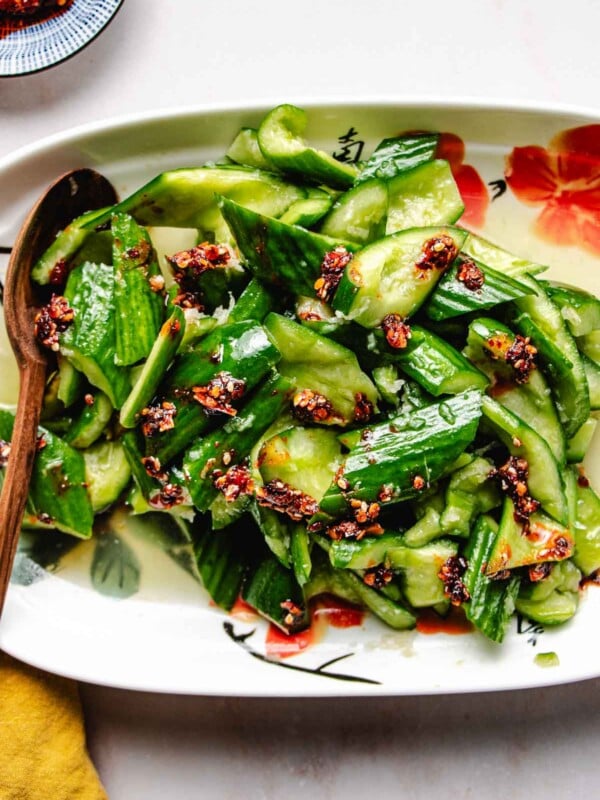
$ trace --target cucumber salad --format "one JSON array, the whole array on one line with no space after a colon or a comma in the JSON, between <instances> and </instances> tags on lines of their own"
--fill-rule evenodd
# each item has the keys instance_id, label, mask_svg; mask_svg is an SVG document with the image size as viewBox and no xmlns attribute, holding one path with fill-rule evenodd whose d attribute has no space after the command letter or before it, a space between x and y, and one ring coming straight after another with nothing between
<instances>
[{"instance_id":1,"label":"cucumber salad","mask_svg":"<svg viewBox=\"0 0 600 800\"><path fill-rule=\"evenodd\" d=\"M87 212L62 231L32 270L43 303L35 318L35 334L52 361L23 527L91 538L114 508L163 520L184 534L193 552L195 573L215 604L229 611L240 597L287 634L310 626L311 599L325 593L366 608L394 629L412 629L424 608L445 616L455 607L487 638L501 643L515 611L544 625L564 623L576 613L582 583L600 575L600 502L581 465L594 433L600 401L600 301L583 290L544 279L544 267L513 254L459 226L463 203L448 162L438 157L439 133L413 133L384 139L366 161L343 162L305 141L306 112L289 104L270 110L258 128L242 128L220 162L163 173L113 207ZM13 416L0 410L0 477L10 455Z\"/></svg>"}]
</instances>

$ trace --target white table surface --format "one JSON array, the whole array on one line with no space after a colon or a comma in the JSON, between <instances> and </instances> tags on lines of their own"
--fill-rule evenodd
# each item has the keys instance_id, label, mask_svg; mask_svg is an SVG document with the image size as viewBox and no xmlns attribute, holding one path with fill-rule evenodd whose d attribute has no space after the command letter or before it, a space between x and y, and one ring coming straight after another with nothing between
<instances>
[{"instance_id":1,"label":"white table surface","mask_svg":"<svg viewBox=\"0 0 600 800\"><path fill-rule=\"evenodd\" d=\"M0 81L0 157L49 133L85 122L161 107L259 100L278 102L314 97L468 97L588 106L600 111L597 87L600 76L600 4L595 0L437 0L360 2L356 0L306 0L301 4L262 0L258 3L224 0L210 4L199 0L127 0L108 30L82 53L66 63L39 75ZM600 680L557 688L487 695L361 700L252 700L172 697L82 686L90 749L111 800L218 798L362 798L366 796L414 798L576 798L597 796L597 761L600 738Z\"/></svg>"}]
</instances>

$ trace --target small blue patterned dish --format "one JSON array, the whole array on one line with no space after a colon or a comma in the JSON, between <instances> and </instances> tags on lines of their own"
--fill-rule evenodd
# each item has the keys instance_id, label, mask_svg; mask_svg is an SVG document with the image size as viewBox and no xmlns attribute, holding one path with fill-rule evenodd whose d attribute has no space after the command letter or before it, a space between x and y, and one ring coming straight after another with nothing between
<instances>
[{"instance_id":1,"label":"small blue patterned dish","mask_svg":"<svg viewBox=\"0 0 600 800\"><path fill-rule=\"evenodd\" d=\"M0 18L0 77L18 76L41 71L68 59L86 46L101 33L117 12L124 0L73 0L64 8L47 15L20 18Z\"/></svg>"}]
</instances>

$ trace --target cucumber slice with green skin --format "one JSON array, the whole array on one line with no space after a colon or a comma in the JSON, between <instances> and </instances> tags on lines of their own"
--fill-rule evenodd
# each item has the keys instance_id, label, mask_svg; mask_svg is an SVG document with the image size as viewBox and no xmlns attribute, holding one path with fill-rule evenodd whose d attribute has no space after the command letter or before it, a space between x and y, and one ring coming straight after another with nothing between
<instances>
[{"instance_id":1,"label":"cucumber slice with green skin","mask_svg":"<svg viewBox=\"0 0 600 800\"><path fill-rule=\"evenodd\" d=\"M423 248L441 237L449 237L458 252L468 233L458 228L444 227L412 229L395 233L369 245L356 254L345 270L333 300L333 307L364 327L370 328L378 326L387 314L396 313L405 318L414 313L425 301L442 275L442 270L436 268L426 269L417 267L417 262L424 252Z\"/></svg>"},{"instance_id":2,"label":"cucumber slice with green skin","mask_svg":"<svg viewBox=\"0 0 600 800\"><path fill-rule=\"evenodd\" d=\"M343 243L349 250L354 249L348 244L262 215L222 198L219 202L223 215L232 232L247 267L254 277L284 293L314 295L314 283L320 275L324 255Z\"/></svg>"},{"instance_id":3,"label":"cucumber slice with green skin","mask_svg":"<svg viewBox=\"0 0 600 800\"><path fill-rule=\"evenodd\" d=\"M32 269L31 277L33 281L41 285L49 284L56 270L64 266L75 254L84 243L88 235L88 225L93 224L95 220L105 216L109 208L88 212L77 218L58 234L56 238L36 263Z\"/></svg>"},{"instance_id":4,"label":"cucumber slice with green skin","mask_svg":"<svg viewBox=\"0 0 600 800\"><path fill-rule=\"evenodd\" d=\"M547 578L537 583L522 583L516 601L516 610L529 619L547 625L555 625L564 623L576 613L579 602L579 583L582 575L572 561L568 560L555 565Z\"/></svg>"},{"instance_id":5,"label":"cucumber slice with green skin","mask_svg":"<svg viewBox=\"0 0 600 800\"><path fill-rule=\"evenodd\" d=\"M463 352L472 363L488 376L490 383L489 394L504 407L509 409L532 428L542 431L544 438L549 445L556 460L560 465L564 464L566 455L565 435L561 424L544 375L537 368L530 373L526 382L518 384L515 381L515 373L505 359L506 354L515 341L515 334L505 325L490 318L479 318L472 321L469 327L467 345Z\"/></svg>"},{"instance_id":6,"label":"cucumber slice with green skin","mask_svg":"<svg viewBox=\"0 0 600 800\"><path fill-rule=\"evenodd\" d=\"M374 368L372 371L373 380L382 399L387 403L397 409L400 401L398 395L405 382L399 375L398 368L393 364L387 364Z\"/></svg>"},{"instance_id":7,"label":"cucumber slice with green skin","mask_svg":"<svg viewBox=\"0 0 600 800\"><path fill-rule=\"evenodd\" d=\"M212 477L215 470L226 470L227 466L223 462L223 456L232 450L235 455L235 463L239 463L248 456L254 444L268 428L289 402L293 386L292 382L276 373L265 382L250 399L238 415L229 419L222 428L212 432L187 451L184 457L183 467L187 483L194 505L201 511L206 511L218 492L214 487Z\"/></svg>"},{"instance_id":8,"label":"cucumber slice with green skin","mask_svg":"<svg viewBox=\"0 0 600 800\"><path fill-rule=\"evenodd\" d=\"M462 247L462 253L491 268L502 274L518 277L529 275L536 275L547 270L547 267L512 254L501 247L473 233L469 233Z\"/></svg>"},{"instance_id":9,"label":"cucumber slice with green skin","mask_svg":"<svg viewBox=\"0 0 600 800\"><path fill-rule=\"evenodd\" d=\"M269 312L273 310L274 302L272 295L267 290L257 279L253 278L245 288L235 303L230 312L227 319L228 323L252 320L259 322L263 321Z\"/></svg>"},{"instance_id":10,"label":"cucumber slice with green skin","mask_svg":"<svg viewBox=\"0 0 600 800\"><path fill-rule=\"evenodd\" d=\"M211 522L211 526L214 531L219 531L228 527L237 521L249 510L251 499L249 496L243 495L233 502L228 502L221 493L213 501L210 506Z\"/></svg>"},{"instance_id":11,"label":"cucumber slice with green skin","mask_svg":"<svg viewBox=\"0 0 600 800\"><path fill-rule=\"evenodd\" d=\"M309 619L302 590L292 571L282 566L278 560L271 556L262 561L244 585L242 591L242 599L262 615L286 633L297 632L309 626ZM289 603L301 613L293 614L285 606Z\"/></svg>"},{"instance_id":12,"label":"cucumber slice with green skin","mask_svg":"<svg viewBox=\"0 0 600 800\"><path fill-rule=\"evenodd\" d=\"M86 238L84 242L70 261L70 267L74 268L87 261L94 263L104 263L109 264L113 263L113 238L111 230L103 230L90 233L86 233Z\"/></svg>"},{"instance_id":13,"label":"cucumber slice with green skin","mask_svg":"<svg viewBox=\"0 0 600 800\"><path fill-rule=\"evenodd\" d=\"M336 471L341 460L341 446L335 432L326 429L293 427L285 430L267 440L261 447L258 457L259 471L265 483L277 479L288 484L319 501L329 486L332 476Z\"/></svg>"},{"instance_id":14,"label":"cucumber slice with green skin","mask_svg":"<svg viewBox=\"0 0 600 800\"><path fill-rule=\"evenodd\" d=\"M308 146L303 137L308 122L305 110L285 103L277 107L268 113L263 120L258 130L258 142L264 157L283 172L306 182L322 183L335 188L345 189L351 186L358 174L357 168L352 164L340 162L327 153Z\"/></svg>"},{"instance_id":15,"label":"cucumber slice with green skin","mask_svg":"<svg viewBox=\"0 0 600 800\"><path fill-rule=\"evenodd\" d=\"M337 569L367 570L380 564L392 565L387 553L393 550L396 555L404 549L409 549L405 541L405 537L403 533L387 531L379 536L366 536L360 540L344 539L332 541L329 545L328 549L331 565Z\"/></svg>"},{"instance_id":16,"label":"cucumber slice with green skin","mask_svg":"<svg viewBox=\"0 0 600 800\"><path fill-rule=\"evenodd\" d=\"M577 483L576 490L577 505L576 514L576 523L574 528L575 546L575 551L573 555L573 561L586 577L600 569L600 499L591 487Z\"/></svg>"},{"instance_id":17,"label":"cucumber slice with green skin","mask_svg":"<svg viewBox=\"0 0 600 800\"><path fill-rule=\"evenodd\" d=\"M83 394L85 384L85 380L83 374L77 370L69 360L59 354L58 359L58 363L59 383L57 397L62 403L65 408L69 408L81 398Z\"/></svg>"},{"instance_id":18,"label":"cucumber slice with green skin","mask_svg":"<svg viewBox=\"0 0 600 800\"><path fill-rule=\"evenodd\" d=\"M201 314L195 309L183 309L185 322L184 329L184 334L179 345L177 353L182 354L186 352L217 327L218 322L213 316L205 316ZM171 316L177 306L171 305L167 310Z\"/></svg>"},{"instance_id":19,"label":"cucumber slice with green skin","mask_svg":"<svg viewBox=\"0 0 600 800\"><path fill-rule=\"evenodd\" d=\"M75 313L74 321L60 337L61 353L69 359L77 369L85 375L88 381L106 394L115 408L119 408L128 396L131 384L128 369L115 363L116 353L114 286L114 267L86 262L72 271L69 276L64 294Z\"/></svg>"},{"instance_id":20,"label":"cucumber slice with green skin","mask_svg":"<svg viewBox=\"0 0 600 800\"><path fill-rule=\"evenodd\" d=\"M512 576L503 580L492 580L485 573L486 566L492 554L497 534L497 525L491 517L482 515L478 520L477 524L470 537L464 553L468 566L462 580L470 596L470 600L463 604L466 617L486 636L494 642L502 642L514 610L520 583L519 576Z\"/></svg>"},{"instance_id":21,"label":"cucumber slice with green skin","mask_svg":"<svg viewBox=\"0 0 600 800\"><path fill-rule=\"evenodd\" d=\"M280 216L280 222L291 225L297 225L306 228L310 228L323 219L328 213L333 205L334 199L329 193L315 189L313 189L308 198L299 200L294 203Z\"/></svg>"},{"instance_id":22,"label":"cucumber slice with green skin","mask_svg":"<svg viewBox=\"0 0 600 800\"><path fill-rule=\"evenodd\" d=\"M587 335L593 331L600 329L600 300L593 295L581 289L548 281L542 281L542 286L553 302L558 306L571 334L576 337Z\"/></svg>"},{"instance_id":23,"label":"cucumber slice with green skin","mask_svg":"<svg viewBox=\"0 0 600 800\"><path fill-rule=\"evenodd\" d=\"M181 308L174 307L173 312L162 326L138 377L121 409L120 416L120 422L123 427L130 428L135 426L139 414L155 395L159 385L175 355L183 338L186 327L185 316Z\"/></svg>"},{"instance_id":24,"label":"cucumber slice with green skin","mask_svg":"<svg viewBox=\"0 0 600 800\"><path fill-rule=\"evenodd\" d=\"M453 265L442 277L426 304L425 312L429 318L435 321L440 321L457 317L468 313L486 310L519 297L533 293L532 288L524 285L516 279L501 273L485 265L473 258L469 258L482 272L484 276L484 282L480 289L469 289L458 277L460 266L464 259L460 255Z\"/></svg>"},{"instance_id":25,"label":"cucumber slice with green skin","mask_svg":"<svg viewBox=\"0 0 600 800\"><path fill-rule=\"evenodd\" d=\"M116 502L129 483L131 476L131 469L122 444L118 441L101 441L86 449L83 454L85 465L86 482L90 499L94 513L100 513Z\"/></svg>"},{"instance_id":26,"label":"cucumber slice with green skin","mask_svg":"<svg viewBox=\"0 0 600 800\"><path fill-rule=\"evenodd\" d=\"M403 593L410 605L414 608L430 607L447 601L443 581L438 577L442 567L450 557L456 556L458 549L458 544L446 539L440 539L418 548L403 547L397 550L390 549L387 554L387 558L393 569L401 571L400 582Z\"/></svg>"},{"instance_id":27,"label":"cucumber slice with green skin","mask_svg":"<svg viewBox=\"0 0 600 800\"><path fill-rule=\"evenodd\" d=\"M90 499L85 487L86 480L83 456L63 440L43 427L38 427L39 442L44 444L36 452L30 484L26 514L37 528L38 523L47 527L51 527L80 538L87 539L92 536L93 513ZM0 408L0 440L9 444L13 434L14 418L13 414ZM4 478L4 470L0 467L0 489Z\"/></svg>"},{"instance_id":28,"label":"cucumber slice with green skin","mask_svg":"<svg viewBox=\"0 0 600 800\"><path fill-rule=\"evenodd\" d=\"M536 512L529 517L529 530L525 530L523 525L515 520L513 501L509 498L505 498L497 536L486 566L486 575L494 575L500 572L534 564L559 561L571 556L574 546L573 536L567 528L541 512Z\"/></svg>"},{"instance_id":29,"label":"cucumber slice with green skin","mask_svg":"<svg viewBox=\"0 0 600 800\"><path fill-rule=\"evenodd\" d=\"M387 347L382 355L382 361L390 361L399 366L403 372L416 381L427 391L435 397L445 394L457 394L472 388L484 390L488 383L486 376L469 362L463 355L444 340L424 328L415 325L411 327L411 335L406 347L400 350L393 350Z\"/></svg>"},{"instance_id":30,"label":"cucumber slice with green skin","mask_svg":"<svg viewBox=\"0 0 600 800\"><path fill-rule=\"evenodd\" d=\"M387 235L409 228L451 224L458 220L464 210L464 204L448 163L444 160L434 160L422 164L409 171L404 172L388 182L389 201L386 231Z\"/></svg>"},{"instance_id":31,"label":"cucumber slice with green skin","mask_svg":"<svg viewBox=\"0 0 600 800\"><path fill-rule=\"evenodd\" d=\"M338 570L333 568L325 558L318 558L314 561L310 581L303 587L307 599L323 594L331 594L347 601L367 608L376 616L393 628L401 631L415 627L416 617L401 604L382 593L367 586L359 576L348 570ZM323 546L327 550L327 544L320 541Z\"/></svg>"},{"instance_id":32,"label":"cucumber slice with green skin","mask_svg":"<svg viewBox=\"0 0 600 800\"><path fill-rule=\"evenodd\" d=\"M598 421L595 417L589 417L576 433L574 437L567 442L566 458L568 463L573 463L577 464L583 461L586 455L595 433Z\"/></svg>"},{"instance_id":33,"label":"cucumber slice with green skin","mask_svg":"<svg viewBox=\"0 0 600 800\"><path fill-rule=\"evenodd\" d=\"M115 270L115 287L114 292L116 345L115 362L125 366L135 364L149 354L157 335L162 321L164 303L161 295L151 289L149 279L160 274L148 233L129 216L124 214L115 214L112 219L113 247L113 263Z\"/></svg>"},{"instance_id":34,"label":"cucumber slice with green skin","mask_svg":"<svg viewBox=\"0 0 600 800\"><path fill-rule=\"evenodd\" d=\"M516 311L512 320L516 327L526 336L531 337L533 344L537 347L542 363L550 378L550 385L566 438L572 437L590 415L589 392L585 371L576 343L569 331L559 309L547 295L540 284L531 277L526 277L521 280L531 286L535 294L513 300Z\"/></svg>"},{"instance_id":35,"label":"cucumber slice with green skin","mask_svg":"<svg viewBox=\"0 0 600 800\"><path fill-rule=\"evenodd\" d=\"M320 229L321 234L334 238L355 242L361 244L366 244L380 238L385 234L388 208L388 188L385 182L376 179L371 179L351 188L337 199L332 209L322 222Z\"/></svg>"},{"instance_id":36,"label":"cucumber slice with green skin","mask_svg":"<svg viewBox=\"0 0 600 800\"><path fill-rule=\"evenodd\" d=\"M143 497L146 501L160 491L160 485L157 480L150 476L147 472L143 464L144 452L144 445L143 438L138 431L130 430L123 434L120 439L122 445L129 464L132 476Z\"/></svg>"},{"instance_id":37,"label":"cucumber slice with green skin","mask_svg":"<svg viewBox=\"0 0 600 800\"><path fill-rule=\"evenodd\" d=\"M568 526L570 531L576 536L577 506L578 497L577 493L578 475L577 470L573 467L567 467L563 475L565 490L569 513L569 519Z\"/></svg>"},{"instance_id":38,"label":"cucumber slice with green skin","mask_svg":"<svg viewBox=\"0 0 600 800\"><path fill-rule=\"evenodd\" d=\"M255 128L244 127L238 133L226 153L227 157L239 165L265 170L273 170L274 166L267 161L260 148L258 141L258 132Z\"/></svg>"},{"instance_id":39,"label":"cucumber slice with green skin","mask_svg":"<svg viewBox=\"0 0 600 800\"><path fill-rule=\"evenodd\" d=\"M580 337L578 337L576 341L579 351L600 366L600 330L595 330L590 333Z\"/></svg>"},{"instance_id":40,"label":"cucumber slice with green skin","mask_svg":"<svg viewBox=\"0 0 600 800\"><path fill-rule=\"evenodd\" d=\"M256 541L251 522L246 518L216 534L212 531L204 519L197 520L192 529L193 550L197 571L204 587L216 605L228 611L230 610L238 598L251 563L250 552L250 544Z\"/></svg>"},{"instance_id":41,"label":"cucumber slice with green skin","mask_svg":"<svg viewBox=\"0 0 600 800\"><path fill-rule=\"evenodd\" d=\"M324 396L332 403L334 415L328 420L323 420L320 424L338 424L345 425L354 421L358 395L364 395L376 408L377 394L375 386L361 369L355 355L348 349L280 315L272 313L266 318L264 325L281 355L281 361L278 368L282 375L287 376L295 381L297 391L308 390Z\"/></svg>"},{"instance_id":42,"label":"cucumber slice with green skin","mask_svg":"<svg viewBox=\"0 0 600 800\"><path fill-rule=\"evenodd\" d=\"M421 478L425 485L437 479L474 439L481 413L481 394L476 391L469 391L422 408L416 413L395 417L366 429L361 441L351 450L343 466L343 476L348 484L348 489L343 491L335 479L320 503L321 512L336 517L347 512L349 502L354 499L378 503L382 488L390 499L389 503L397 503L415 496L425 487L415 478Z\"/></svg>"},{"instance_id":43,"label":"cucumber slice with green skin","mask_svg":"<svg viewBox=\"0 0 600 800\"><path fill-rule=\"evenodd\" d=\"M435 158L439 140L439 133L425 133L423 134L413 134L397 137L384 139L377 147L369 159L363 166L356 181L357 184L373 178L384 180L389 180Z\"/></svg>"},{"instance_id":44,"label":"cucumber slice with green skin","mask_svg":"<svg viewBox=\"0 0 600 800\"><path fill-rule=\"evenodd\" d=\"M524 458L528 463L529 469L528 484L530 494L541 503L545 511L563 525L568 523L568 510L560 468L546 439L510 410L489 397L485 395L482 402L482 415L512 455Z\"/></svg>"},{"instance_id":45,"label":"cucumber slice with green skin","mask_svg":"<svg viewBox=\"0 0 600 800\"><path fill-rule=\"evenodd\" d=\"M308 533L305 527L301 523L293 526L291 533L291 551L292 567L297 581L300 586L304 586L309 581L312 569L311 550L311 541Z\"/></svg>"},{"instance_id":46,"label":"cucumber slice with green skin","mask_svg":"<svg viewBox=\"0 0 600 800\"><path fill-rule=\"evenodd\" d=\"M587 382L589 394L590 408L596 410L600 409L600 366L583 354L581 357Z\"/></svg>"},{"instance_id":47,"label":"cucumber slice with green skin","mask_svg":"<svg viewBox=\"0 0 600 800\"><path fill-rule=\"evenodd\" d=\"M215 197L224 196L252 210L275 217L281 214L295 201L305 197L305 190L286 182L271 173L251 168L222 166L172 170L161 174L104 214L100 214L85 225L87 231L109 221L113 213L128 213L140 224L165 227L199 228L203 231L222 230L222 220Z\"/></svg>"},{"instance_id":48,"label":"cucumber slice with green skin","mask_svg":"<svg viewBox=\"0 0 600 800\"><path fill-rule=\"evenodd\" d=\"M194 348L178 357L169 374L164 389L168 402L172 402L176 410L173 428L147 440L146 447L148 454L157 456L162 463L167 463L190 444L196 437L214 425L215 417L208 414L198 403L181 396L189 388L205 386L220 373L228 373L235 379L245 381L244 397L256 386L279 360L279 353L261 325L250 320L220 326L199 342Z\"/></svg>"},{"instance_id":49,"label":"cucumber slice with green skin","mask_svg":"<svg viewBox=\"0 0 600 800\"><path fill-rule=\"evenodd\" d=\"M445 494L445 507L440 519L440 527L446 535L468 537L473 523L477 516L501 505L502 499L499 489L489 478L495 465L486 459L477 457L467 465L452 473Z\"/></svg>"},{"instance_id":50,"label":"cucumber slice with green skin","mask_svg":"<svg viewBox=\"0 0 600 800\"><path fill-rule=\"evenodd\" d=\"M92 445L102 434L106 428L112 416L113 410L112 404L108 397L102 392L98 392L90 396L92 401L89 405L86 401L80 414L73 422L63 437L66 442L77 449L84 450Z\"/></svg>"},{"instance_id":51,"label":"cucumber slice with green skin","mask_svg":"<svg viewBox=\"0 0 600 800\"><path fill-rule=\"evenodd\" d=\"M288 519L273 510L259 506L255 500L251 500L249 507L250 512L257 526L261 533L268 548L284 567L289 568L292 564L291 549L292 527Z\"/></svg>"},{"instance_id":52,"label":"cucumber slice with green skin","mask_svg":"<svg viewBox=\"0 0 600 800\"><path fill-rule=\"evenodd\" d=\"M426 508L424 512L410 528L406 531L404 539L407 546L412 547L421 547L436 539L441 538L444 534L441 525L441 513L443 509L443 501L440 508L436 508L432 505Z\"/></svg>"}]
</instances>

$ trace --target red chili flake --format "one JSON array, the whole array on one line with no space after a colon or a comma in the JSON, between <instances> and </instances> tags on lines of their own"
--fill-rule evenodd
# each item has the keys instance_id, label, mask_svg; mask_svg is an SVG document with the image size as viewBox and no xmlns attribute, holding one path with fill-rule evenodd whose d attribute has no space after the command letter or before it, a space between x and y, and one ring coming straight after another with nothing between
<instances>
[{"instance_id":1,"label":"red chili flake","mask_svg":"<svg viewBox=\"0 0 600 800\"><path fill-rule=\"evenodd\" d=\"M366 535L381 535L384 531L381 525L377 522L366 525L362 525L355 520L343 520L332 525L327 528L327 533L330 538L334 540L351 539L359 541Z\"/></svg>"},{"instance_id":2,"label":"red chili flake","mask_svg":"<svg viewBox=\"0 0 600 800\"><path fill-rule=\"evenodd\" d=\"M510 365L513 369L515 374L515 382L519 384L527 383L530 373L536 368L535 357L538 351L530 342L530 338L517 334L512 344L507 351L505 357L506 363Z\"/></svg>"},{"instance_id":3,"label":"red chili flake","mask_svg":"<svg viewBox=\"0 0 600 800\"><path fill-rule=\"evenodd\" d=\"M54 523L54 519L50 515L45 512L39 512L37 515L37 519L40 523L48 525L52 525Z\"/></svg>"},{"instance_id":4,"label":"red chili flake","mask_svg":"<svg viewBox=\"0 0 600 800\"><path fill-rule=\"evenodd\" d=\"M426 486L426 482L422 476L416 475L413 479L412 483L413 487L416 491L422 491Z\"/></svg>"},{"instance_id":5,"label":"red chili flake","mask_svg":"<svg viewBox=\"0 0 600 800\"><path fill-rule=\"evenodd\" d=\"M511 455L507 462L496 470L491 470L490 477L499 477L501 489L513 500L515 521L528 526L530 515L539 509L540 503L529 495L528 484L528 463L526 459Z\"/></svg>"},{"instance_id":6,"label":"red chili flake","mask_svg":"<svg viewBox=\"0 0 600 800\"><path fill-rule=\"evenodd\" d=\"M188 290L195 286L201 275L207 271L226 267L232 257L232 252L228 245L222 244L212 244L207 241L188 250L182 250L166 258L173 269L175 281L183 288Z\"/></svg>"},{"instance_id":7,"label":"red chili flake","mask_svg":"<svg viewBox=\"0 0 600 800\"><path fill-rule=\"evenodd\" d=\"M424 277L424 273L434 269L442 271L446 270L454 260L458 253L458 247L452 238L446 234L442 234L427 241L426 241L422 247L421 253L415 263L415 267L422 273L421 277Z\"/></svg>"},{"instance_id":8,"label":"red chili flake","mask_svg":"<svg viewBox=\"0 0 600 800\"><path fill-rule=\"evenodd\" d=\"M234 417L238 412L230 403L243 396L245 392L246 384L244 380L234 378L229 372L224 371L219 373L204 386L194 386L191 390L193 399L205 408L209 413L222 413Z\"/></svg>"},{"instance_id":9,"label":"red chili flake","mask_svg":"<svg viewBox=\"0 0 600 800\"><path fill-rule=\"evenodd\" d=\"M380 507L378 503L374 502L370 503L354 498L349 503L353 513L354 517L359 524L365 524L374 522L378 518L380 511Z\"/></svg>"},{"instance_id":10,"label":"red chili flake","mask_svg":"<svg viewBox=\"0 0 600 800\"><path fill-rule=\"evenodd\" d=\"M292 629L303 623L305 611L292 601L290 600L286 600L280 603L280 606L286 613L283 620L283 623L287 628Z\"/></svg>"},{"instance_id":11,"label":"red chili flake","mask_svg":"<svg viewBox=\"0 0 600 800\"><path fill-rule=\"evenodd\" d=\"M0 468L3 468L7 466L8 460L10 454L11 448L11 443L4 440L0 440Z\"/></svg>"},{"instance_id":12,"label":"red chili flake","mask_svg":"<svg viewBox=\"0 0 600 800\"><path fill-rule=\"evenodd\" d=\"M244 465L234 465L227 470L224 474L217 475L214 481L214 485L216 489L222 492L227 502L234 502L241 495L251 495L254 491L254 483L248 466Z\"/></svg>"},{"instance_id":13,"label":"red chili flake","mask_svg":"<svg viewBox=\"0 0 600 800\"><path fill-rule=\"evenodd\" d=\"M360 392L355 394L354 422L365 423L369 421L374 411L374 407L372 402L367 397L364 393Z\"/></svg>"},{"instance_id":14,"label":"red chili flake","mask_svg":"<svg viewBox=\"0 0 600 800\"><path fill-rule=\"evenodd\" d=\"M158 493L149 498L149 505L158 509L168 509L183 503L184 499L183 490L182 486L176 484L168 483L161 487Z\"/></svg>"},{"instance_id":15,"label":"red chili flake","mask_svg":"<svg viewBox=\"0 0 600 800\"><path fill-rule=\"evenodd\" d=\"M292 410L294 415L299 421L304 422L324 423L327 422L339 423L343 421L335 412L331 403L325 396L312 391L308 389L304 389L294 395L292 402Z\"/></svg>"},{"instance_id":16,"label":"red chili flake","mask_svg":"<svg viewBox=\"0 0 600 800\"><path fill-rule=\"evenodd\" d=\"M590 481L584 473L582 467L578 467L578 476L577 481L578 485L582 488L588 488L590 485Z\"/></svg>"},{"instance_id":17,"label":"red chili flake","mask_svg":"<svg viewBox=\"0 0 600 800\"><path fill-rule=\"evenodd\" d=\"M539 551L539 557L548 560L561 560L571 556L573 547L572 542L564 536L555 532L551 538L547 547Z\"/></svg>"},{"instance_id":18,"label":"red chili flake","mask_svg":"<svg viewBox=\"0 0 600 800\"><path fill-rule=\"evenodd\" d=\"M338 246L326 253L320 266L320 276L315 282L314 287L317 297L324 302L330 302L338 286L345 268L351 260L353 256L344 246Z\"/></svg>"},{"instance_id":19,"label":"red chili flake","mask_svg":"<svg viewBox=\"0 0 600 800\"><path fill-rule=\"evenodd\" d=\"M463 257L460 261L456 276L456 279L464 284L466 288L472 291L480 291L485 281L485 273L471 259Z\"/></svg>"},{"instance_id":20,"label":"red chili flake","mask_svg":"<svg viewBox=\"0 0 600 800\"><path fill-rule=\"evenodd\" d=\"M147 262L151 253L151 247L150 243L144 240L140 240L138 244L125 251L123 255L126 260L134 260L142 264Z\"/></svg>"},{"instance_id":21,"label":"red chili flake","mask_svg":"<svg viewBox=\"0 0 600 800\"><path fill-rule=\"evenodd\" d=\"M143 420L141 427L142 432L145 437L150 438L174 428L176 424L174 420L177 413L176 405L168 401L164 401L154 403L142 409L140 416Z\"/></svg>"},{"instance_id":22,"label":"red chili flake","mask_svg":"<svg viewBox=\"0 0 600 800\"><path fill-rule=\"evenodd\" d=\"M528 569L528 576L531 583L539 582L546 579L551 573L553 566L553 562L542 562L542 563L530 565Z\"/></svg>"},{"instance_id":23,"label":"red chili flake","mask_svg":"<svg viewBox=\"0 0 600 800\"><path fill-rule=\"evenodd\" d=\"M443 565L438 575L444 584L444 594L450 601L452 605L458 606L470 599L470 594L467 588L463 582L462 578L468 566L466 559L462 556L450 556Z\"/></svg>"},{"instance_id":24,"label":"red chili flake","mask_svg":"<svg viewBox=\"0 0 600 800\"><path fill-rule=\"evenodd\" d=\"M151 290L156 293L160 293L164 290L165 286L165 281L163 275L153 275L149 278L148 282Z\"/></svg>"},{"instance_id":25,"label":"red chili flake","mask_svg":"<svg viewBox=\"0 0 600 800\"><path fill-rule=\"evenodd\" d=\"M378 493L378 500L382 503L390 502L393 497L393 487L390 485L383 485L380 489Z\"/></svg>"},{"instance_id":26,"label":"red chili flake","mask_svg":"<svg viewBox=\"0 0 600 800\"><path fill-rule=\"evenodd\" d=\"M50 285L57 286L62 286L65 284L68 272L68 267L65 259L59 259L54 265L50 273L49 280Z\"/></svg>"},{"instance_id":27,"label":"red chili flake","mask_svg":"<svg viewBox=\"0 0 600 800\"><path fill-rule=\"evenodd\" d=\"M65 331L74 319L74 311L69 306L67 299L63 296L52 294L50 301L48 304L39 309L34 318L34 333L39 342L44 346L55 352L59 350L59 334Z\"/></svg>"},{"instance_id":28,"label":"red chili flake","mask_svg":"<svg viewBox=\"0 0 600 800\"><path fill-rule=\"evenodd\" d=\"M94 396L92 394L88 393L84 396L84 401L86 405L91 406L93 406L95 402Z\"/></svg>"},{"instance_id":29,"label":"red chili flake","mask_svg":"<svg viewBox=\"0 0 600 800\"><path fill-rule=\"evenodd\" d=\"M204 311L204 306L201 293L192 291L185 291L177 294L172 301L174 305L178 306L185 309L194 309L200 312Z\"/></svg>"},{"instance_id":30,"label":"red chili flake","mask_svg":"<svg viewBox=\"0 0 600 800\"><path fill-rule=\"evenodd\" d=\"M299 310L297 314L298 319L305 321L322 321L323 317L315 311L307 310Z\"/></svg>"},{"instance_id":31,"label":"red chili flake","mask_svg":"<svg viewBox=\"0 0 600 800\"><path fill-rule=\"evenodd\" d=\"M44 436L42 435L41 435L37 437L36 442L36 451L38 452L45 448L47 446L47 442Z\"/></svg>"},{"instance_id":32,"label":"red chili flake","mask_svg":"<svg viewBox=\"0 0 600 800\"><path fill-rule=\"evenodd\" d=\"M141 462L147 474L151 477L159 481L164 482L168 481L168 476L166 472L162 470L162 466L160 460L154 456L142 457Z\"/></svg>"},{"instance_id":33,"label":"red chili flake","mask_svg":"<svg viewBox=\"0 0 600 800\"><path fill-rule=\"evenodd\" d=\"M409 325L405 322L399 313L390 313L383 318L381 325L386 338L387 343L394 349L403 349L407 347L408 341L411 337L411 330Z\"/></svg>"},{"instance_id":34,"label":"red chili flake","mask_svg":"<svg viewBox=\"0 0 600 800\"><path fill-rule=\"evenodd\" d=\"M393 578L393 571L382 564L364 571L363 578L363 582L367 585L373 588L378 589L382 588L391 582Z\"/></svg>"},{"instance_id":35,"label":"red chili flake","mask_svg":"<svg viewBox=\"0 0 600 800\"><path fill-rule=\"evenodd\" d=\"M259 505L269 508L280 513L285 514L295 521L300 521L306 517L312 517L318 510L318 505L315 499L286 483L280 480L275 479L258 488L256 495Z\"/></svg>"}]
</instances>

